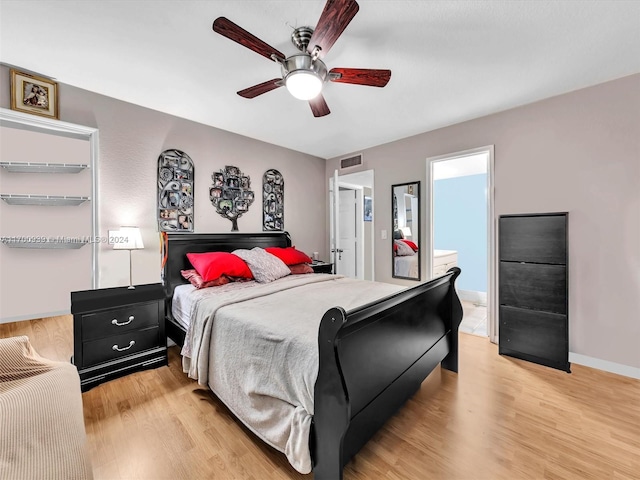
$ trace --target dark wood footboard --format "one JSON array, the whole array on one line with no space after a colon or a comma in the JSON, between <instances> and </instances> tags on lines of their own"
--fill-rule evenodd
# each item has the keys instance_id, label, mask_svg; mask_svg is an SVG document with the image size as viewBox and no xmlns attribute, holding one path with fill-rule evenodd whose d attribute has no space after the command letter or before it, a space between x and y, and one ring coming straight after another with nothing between
<instances>
[{"instance_id":1,"label":"dark wood footboard","mask_svg":"<svg viewBox=\"0 0 640 480\"><path fill-rule=\"evenodd\" d=\"M455 281L461 270L455 266L446 275L348 312L335 307L324 314L319 331L319 371L315 386L314 413L310 442L315 480L341 480L344 466L350 459L386 421L419 389L422 382L440 362L444 368L458 372L458 327L462 317L462 308L455 290Z\"/></svg>"}]
</instances>

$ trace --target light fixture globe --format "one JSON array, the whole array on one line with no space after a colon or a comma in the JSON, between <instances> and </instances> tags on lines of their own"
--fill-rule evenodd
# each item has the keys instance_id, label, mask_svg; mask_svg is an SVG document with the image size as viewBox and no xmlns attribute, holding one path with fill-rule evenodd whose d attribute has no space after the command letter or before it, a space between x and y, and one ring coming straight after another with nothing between
<instances>
[{"instance_id":1,"label":"light fixture globe","mask_svg":"<svg viewBox=\"0 0 640 480\"><path fill-rule=\"evenodd\" d=\"M323 83L317 75L310 71L298 70L287 75L285 82L288 91L296 98L302 100L309 100L314 98L321 92Z\"/></svg>"},{"instance_id":2,"label":"light fixture globe","mask_svg":"<svg viewBox=\"0 0 640 480\"><path fill-rule=\"evenodd\" d=\"M284 82L289 92L296 98L302 100L309 100L315 98L321 91L325 80L327 76L327 70L326 66L322 61L317 59L314 61L310 55L305 53L301 53L287 58L282 66Z\"/></svg>"}]
</instances>

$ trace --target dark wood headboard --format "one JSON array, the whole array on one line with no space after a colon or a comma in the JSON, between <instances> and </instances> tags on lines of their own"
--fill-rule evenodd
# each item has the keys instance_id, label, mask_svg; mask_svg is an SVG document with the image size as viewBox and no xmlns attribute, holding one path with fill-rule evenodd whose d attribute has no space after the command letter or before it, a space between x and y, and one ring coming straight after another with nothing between
<instances>
[{"instance_id":1,"label":"dark wood headboard","mask_svg":"<svg viewBox=\"0 0 640 480\"><path fill-rule=\"evenodd\" d=\"M162 276L166 295L170 301L175 287L188 282L180 275L180 270L191 269L192 267L186 256L187 253L197 253L215 251L230 252L237 249L250 249L257 246L263 248L271 246L284 247L291 246L291 238L287 232L262 232L258 233L234 233L214 234L210 233L196 234L167 233L163 248L163 257L167 257L163 269Z\"/></svg>"}]
</instances>

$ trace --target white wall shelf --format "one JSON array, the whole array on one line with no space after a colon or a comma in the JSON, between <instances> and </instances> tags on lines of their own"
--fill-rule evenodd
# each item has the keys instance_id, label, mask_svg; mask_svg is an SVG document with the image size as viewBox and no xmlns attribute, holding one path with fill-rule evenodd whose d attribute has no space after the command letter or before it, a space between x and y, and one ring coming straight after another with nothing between
<instances>
[{"instance_id":1,"label":"white wall shelf","mask_svg":"<svg viewBox=\"0 0 640 480\"><path fill-rule=\"evenodd\" d=\"M62 163L64 164L31 162L0 162L0 166L8 171L18 173L79 173L90 166L86 164L70 164Z\"/></svg>"},{"instance_id":2,"label":"white wall shelf","mask_svg":"<svg viewBox=\"0 0 640 480\"><path fill-rule=\"evenodd\" d=\"M31 239L9 238L2 238L0 242L11 248L42 249L79 249L89 242L79 239L68 239L64 240L35 238Z\"/></svg>"},{"instance_id":3,"label":"white wall shelf","mask_svg":"<svg viewBox=\"0 0 640 480\"><path fill-rule=\"evenodd\" d=\"M0 199L11 205L28 205L51 206L77 206L89 200L89 197L81 196L67 196L45 195L17 194L0 194Z\"/></svg>"},{"instance_id":4,"label":"white wall shelf","mask_svg":"<svg viewBox=\"0 0 640 480\"><path fill-rule=\"evenodd\" d=\"M99 286L98 251L99 244L98 209L99 131L95 128L20 112L0 107L0 141L2 148L0 159L0 282L0 323L68 313L70 291L94 289ZM15 281L15 271L38 271L38 278L48 286L33 296L28 283Z\"/></svg>"}]
</instances>

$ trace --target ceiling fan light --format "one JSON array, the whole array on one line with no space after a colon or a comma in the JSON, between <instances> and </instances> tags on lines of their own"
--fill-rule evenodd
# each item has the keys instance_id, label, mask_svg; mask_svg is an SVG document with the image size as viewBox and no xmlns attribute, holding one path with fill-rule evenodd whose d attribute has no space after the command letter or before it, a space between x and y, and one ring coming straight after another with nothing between
<instances>
[{"instance_id":1,"label":"ceiling fan light","mask_svg":"<svg viewBox=\"0 0 640 480\"><path fill-rule=\"evenodd\" d=\"M302 100L309 100L314 98L322 91L323 81L316 74L310 71L298 70L290 73L286 76L285 83L288 90L295 98Z\"/></svg>"}]
</instances>

